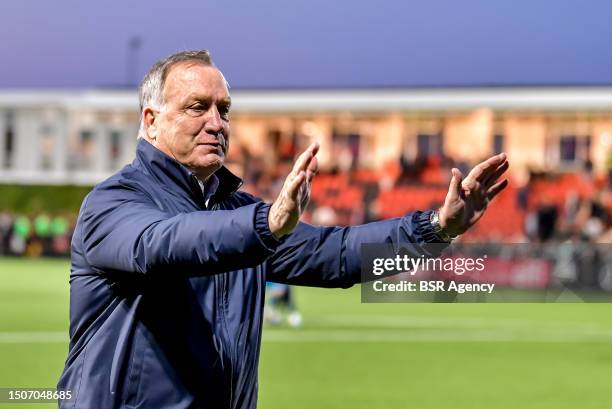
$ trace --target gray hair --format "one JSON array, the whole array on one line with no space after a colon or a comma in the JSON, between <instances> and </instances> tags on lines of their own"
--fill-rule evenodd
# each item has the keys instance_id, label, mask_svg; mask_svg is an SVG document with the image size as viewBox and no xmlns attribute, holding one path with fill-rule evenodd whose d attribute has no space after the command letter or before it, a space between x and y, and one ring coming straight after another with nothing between
<instances>
[{"instance_id":1,"label":"gray hair","mask_svg":"<svg viewBox=\"0 0 612 409\"><path fill-rule=\"evenodd\" d=\"M144 119L142 114L145 107L150 106L157 110L163 109L165 103L163 94L166 78L171 68L175 65L182 62L194 62L209 66L215 66L209 51L207 50L193 50L189 51L183 51L175 53L155 63L145 76L139 87L140 121L138 136L140 138L145 136L144 129Z\"/></svg>"}]
</instances>

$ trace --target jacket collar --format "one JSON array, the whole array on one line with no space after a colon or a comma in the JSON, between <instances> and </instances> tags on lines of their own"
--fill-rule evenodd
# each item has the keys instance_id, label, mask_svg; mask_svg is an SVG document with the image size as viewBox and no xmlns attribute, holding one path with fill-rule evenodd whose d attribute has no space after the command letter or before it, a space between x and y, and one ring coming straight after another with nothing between
<instances>
[{"instance_id":1,"label":"jacket collar","mask_svg":"<svg viewBox=\"0 0 612 409\"><path fill-rule=\"evenodd\" d=\"M193 172L179 162L164 153L143 138L139 138L136 151L136 158L134 161L134 165L143 169L161 184L173 190L177 187L195 197L199 199L203 198L201 189ZM240 178L231 173L224 165L214 173L218 179L219 184L214 195L215 199L221 199L232 194L239 189L243 182Z\"/></svg>"}]
</instances>

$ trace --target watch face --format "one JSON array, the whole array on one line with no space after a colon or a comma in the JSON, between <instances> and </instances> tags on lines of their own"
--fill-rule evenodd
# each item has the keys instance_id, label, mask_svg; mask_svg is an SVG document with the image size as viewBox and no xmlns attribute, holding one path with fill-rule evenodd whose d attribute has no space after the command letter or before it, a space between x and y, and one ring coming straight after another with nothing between
<instances>
[{"instance_id":1,"label":"watch face","mask_svg":"<svg viewBox=\"0 0 612 409\"><path fill-rule=\"evenodd\" d=\"M439 219L439 215L438 211L432 211L430 218L430 224L431 222L433 232L444 242L450 243L455 237L452 236L444 232L440 224Z\"/></svg>"},{"instance_id":2,"label":"watch face","mask_svg":"<svg viewBox=\"0 0 612 409\"><path fill-rule=\"evenodd\" d=\"M432 213L430 215L430 223L433 225L439 224L438 217L438 215L436 211L432 211Z\"/></svg>"},{"instance_id":3,"label":"watch face","mask_svg":"<svg viewBox=\"0 0 612 409\"><path fill-rule=\"evenodd\" d=\"M434 211L430 219L431 223L433 226L434 230L438 231L442 229L441 228L439 221L439 217L438 212L436 212Z\"/></svg>"}]
</instances>

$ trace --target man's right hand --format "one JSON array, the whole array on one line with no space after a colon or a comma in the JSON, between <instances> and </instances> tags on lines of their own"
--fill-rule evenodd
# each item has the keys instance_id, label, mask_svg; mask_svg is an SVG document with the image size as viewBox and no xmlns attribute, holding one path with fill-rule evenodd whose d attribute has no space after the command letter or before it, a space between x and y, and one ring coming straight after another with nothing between
<instances>
[{"instance_id":1,"label":"man's right hand","mask_svg":"<svg viewBox=\"0 0 612 409\"><path fill-rule=\"evenodd\" d=\"M319 142L314 142L298 157L291 172L287 177L277 198L270 208L268 219L269 228L276 238L280 238L285 235L291 232L296 226L302 213L307 206L310 195L311 182L318 169L318 163L315 157L319 149Z\"/></svg>"}]
</instances>

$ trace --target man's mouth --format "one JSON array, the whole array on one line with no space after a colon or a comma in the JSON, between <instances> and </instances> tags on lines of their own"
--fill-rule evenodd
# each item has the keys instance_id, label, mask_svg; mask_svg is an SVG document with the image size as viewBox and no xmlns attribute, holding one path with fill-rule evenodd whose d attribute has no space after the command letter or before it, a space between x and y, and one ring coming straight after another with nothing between
<instances>
[{"instance_id":1,"label":"man's mouth","mask_svg":"<svg viewBox=\"0 0 612 409\"><path fill-rule=\"evenodd\" d=\"M196 140L196 145L209 146L217 148L221 148L221 150L225 151L225 139L224 137L221 133L217 138L212 138L210 134L208 137L203 137L198 140Z\"/></svg>"},{"instance_id":2,"label":"man's mouth","mask_svg":"<svg viewBox=\"0 0 612 409\"><path fill-rule=\"evenodd\" d=\"M214 149L215 150L211 152L215 152L219 153L219 151L224 153L224 149L222 144L219 142L200 142L195 145L197 146L210 147L210 149Z\"/></svg>"}]
</instances>

